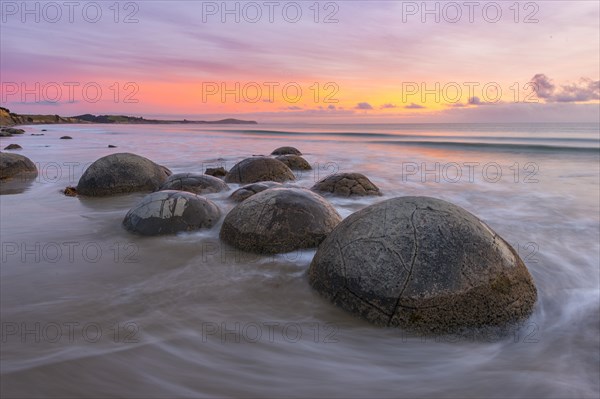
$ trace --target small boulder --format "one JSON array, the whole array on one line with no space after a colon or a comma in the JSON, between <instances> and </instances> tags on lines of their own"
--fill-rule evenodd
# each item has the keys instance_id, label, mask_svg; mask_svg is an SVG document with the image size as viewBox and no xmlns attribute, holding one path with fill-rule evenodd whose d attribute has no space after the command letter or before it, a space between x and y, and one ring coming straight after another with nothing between
<instances>
[{"instance_id":1,"label":"small boulder","mask_svg":"<svg viewBox=\"0 0 600 399\"><path fill-rule=\"evenodd\" d=\"M321 193L330 193L337 196L349 197L352 196L373 196L382 195L378 187L373 184L365 175L358 173L340 173L326 177L315 184L310 190Z\"/></svg>"},{"instance_id":2,"label":"small boulder","mask_svg":"<svg viewBox=\"0 0 600 399\"><path fill-rule=\"evenodd\" d=\"M229 186L224 182L222 180L212 176L194 173L180 173L171 175L160 188L160 190L174 190L185 191L197 194L217 193L218 192L228 190Z\"/></svg>"},{"instance_id":3,"label":"small boulder","mask_svg":"<svg viewBox=\"0 0 600 399\"><path fill-rule=\"evenodd\" d=\"M118 147L114 145L110 145L109 143L108 148L116 148Z\"/></svg>"},{"instance_id":4,"label":"small boulder","mask_svg":"<svg viewBox=\"0 0 600 399\"><path fill-rule=\"evenodd\" d=\"M76 197L77 195L77 191L76 187L70 186L68 186L62 191L65 196Z\"/></svg>"},{"instance_id":5,"label":"small boulder","mask_svg":"<svg viewBox=\"0 0 600 399\"><path fill-rule=\"evenodd\" d=\"M23 148L20 145L16 144L10 144L3 149L6 150L18 150Z\"/></svg>"},{"instance_id":6,"label":"small boulder","mask_svg":"<svg viewBox=\"0 0 600 399\"><path fill-rule=\"evenodd\" d=\"M269 181L282 182L295 179L293 172L282 162L272 158L266 157L251 157L243 160L236 164L230 171L225 178L225 182L243 184L265 181Z\"/></svg>"},{"instance_id":7,"label":"small boulder","mask_svg":"<svg viewBox=\"0 0 600 399\"><path fill-rule=\"evenodd\" d=\"M148 236L163 235L196 230L204 228L211 228L219 220L221 213L217 205L203 197L188 192L167 190L149 194L128 212L123 221L123 225L128 231Z\"/></svg>"},{"instance_id":8,"label":"small boulder","mask_svg":"<svg viewBox=\"0 0 600 399\"><path fill-rule=\"evenodd\" d=\"M281 183L273 182L260 182L244 186L235 191L231 194L230 199L231 199L237 202L241 202L254 195L270 188L277 187L281 187L282 185Z\"/></svg>"},{"instance_id":9,"label":"small boulder","mask_svg":"<svg viewBox=\"0 0 600 399\"><path fill-rule=\"evenodd\" d=\"M271 154L272 155L288 155L288 154L301 156L302 154L299 150L294 147L288 146L283 146L285 147L280 147L274 150Z\"/></svg>"},{"instance_id":10,"label":"small boulder","mask_svg":"<svg viewBox=\"0 0 600 399\"><path fill-rule=\"evenodd\" d=\"M67 140L74 139L70 136L63 136L59 138L63 140Z\"/></svg>"},{"instance_id":11,"label":"small boulder","mask_svg":"<svg viewBox=\"0 0 600 399\"><path fill-rule=\"evenodd\" d=\"M16 128L6 127L1 129L0 128L0 132L11 135L17 135L24 134L25 132L25 130Z\"/></svg>"},{"instance_id":12,"label":"small boulder","mask_svg":"<svg viewBox=\"0 0 600 399\"><path fill-rule=\"evenodd\" d=\"M205 172L206 175L217 177L222 177L226 176L228 172L226 171L224 167L219 167L215 168L207 168Z\"/></svg>"},{"instance_id":13,"label":"small boulder","mask_svg":"<svg viewBox=\"0 0 600 399\"><path fill-rule=\"evenodd\" d=\"M531 313L537 294L532 278L523 262L513 248L482 221L464 209L442 200L426 197L399 197L370 206L353 214L340 223L319 247L309 269L309 282L316 290L339 306L378 325L397 326L421 332L446 334L459 332L466 328L502 326L525 318Z\"/></svg>"},{"instance_id":14,"label":"small boulder","mask_svg":"<svg viewBox=\"0 0 600 399\"><path fill-rule=\"evenodd\" d=\"M79 195L88 196L107 196L125 193L150 191L154 191L158 190L171 174L170 170L163 166L157 164L141 156L129 153L116 153L100 158L87 168L78 182L77 189Z\"/></svg>"},{"instance_id":15,"label":"small boulder","mask_svg":"<svg viewBox=\"0 0 600 399\"><path fill-rule=\"evenodd\" d=\"M228 244L245 251L257 253L281 253L288 252L298 249L315 247L326 237L341 220L340 214L322 197L306 189L294 188L272 188L259 193L237 205L225 218L220 233L220 238Z\"/></svg>"},{"instance_id":16,"label":"small boulder","mask_svg":"<svg viewBox=\"0 0 600 399\"><path fill-rule=\"evenodd\" d=\"M285 155L277 156L276 159L282 162L288 166L292 170L311 170L312 168L310 164L302 157L298 155L289 154Z\"/></svg>"},{"instance_id":17,"label":"small boulder","mask_svg":"<svg viewBox=\"0 0 600 399\"><path fill-rule=\"evenodd\" d=\"M31 178L35 178L38 173L36 166L30 159L24 156L17 154L0 152L0 179L7 179L16 177Z\"/></svg>"}]
</instances>

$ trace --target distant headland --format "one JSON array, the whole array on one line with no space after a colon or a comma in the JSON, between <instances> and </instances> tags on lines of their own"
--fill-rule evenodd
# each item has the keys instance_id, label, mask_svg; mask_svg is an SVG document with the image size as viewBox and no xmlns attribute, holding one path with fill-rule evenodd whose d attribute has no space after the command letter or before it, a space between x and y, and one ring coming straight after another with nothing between
<instances>
[{"instance_id":1,"label":"distant headland","mask_svg":"<svg viewBox=\"0 0 600 399\"><path fill-rule=\"evenodd\" d=\"M181 120L168 120L146 119L142 117L137 117L118 115L97 115L87 114L70 117L65 117L57 115L36 115L24 114L22 115L10 112L7 108L0 107L0 126L28 125L37 124L87 124L91 123L112 124L257 124L257 121L249 121L230 118L214 121L193 121L185 119Z\"/></svg>"}]
</instances>

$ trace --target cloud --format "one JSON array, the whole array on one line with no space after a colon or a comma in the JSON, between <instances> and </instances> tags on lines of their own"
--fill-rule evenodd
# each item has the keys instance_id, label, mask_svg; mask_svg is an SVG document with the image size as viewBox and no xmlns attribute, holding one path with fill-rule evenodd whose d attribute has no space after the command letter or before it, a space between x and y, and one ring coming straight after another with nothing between
<instances>
[{"instance_id":1,"label":"cloud","mask_svg":"<svg viewBox=\"0 0 600 399\"><path fill-rule=\"evenodd\" d=\"M483 102L479 97L475 96L468 98L467 103L454 103L446 105L450 108L466 108L474 106L479 106L503 103L501 102L502 101L493 103L489 102Z\"/></svg>"},{"instance_id":2,"label":"cloud","mask_svg":"<svg viewBox=\"0 0 600 399\"><path fill-rule=\"evenodd\" d=\"M355 109L360 110L372 110L373 108L369 103L365 102L361 102L360 104L359 102L355 108Z\"/></svg>"},{"instance_id":3,"label":"cloud","mask_svg":"<svg viewBox=\"0 0 600 399\"><path fill-rule=\"evenodd\" d=\"M543 99L547 102L557 102L562 103L591 101L600 99L600 81L596 81L586 78L581 78L579 84L563 85L557 90L551 79L544 74L536 74L530 81L533 85L533 89L539 99Z\"/></svg>"},{"instance_id":4,"label":"cloud","mask_svg":"<svg viewBox=\"0 0 600 399\"><path fill-rule=\"evenodd\" d=\"M414 103L412 103L410 104L405 106L404 108L407 109L423 109L427 107Z\"/></svg>"},{"instance_id":5,"label":"cloud","mask_svg":"<svg viewBox=\"0 0 600 399\"><path fill-rule=\"evenodd\" d=\"M589 79L581 79L580 85L574 84L566 86L562 86L562 91L555 95L555 102L582 102L600 99L600 81L593 81Z\"/></svg>"},{"instance_id":6,"label":"cloud","mask_svg":"<svg viewBox=\"0 0 600 399\"><path fill-rule=\"evenodd\" d=\"M288 107L284 109L289 110L296 111L298 110L302 110L303 108L296 106L288 106Z\"/></svg>"},{"instance_id":7,"label":"cloud","mask_svg":"<svg viewBox=\"0 0 600 399\"><path fill-rule=\"evenodd\" d=\"M394 104L388 103L383 105L379 108L382 109L391 109L396 108L398 107Z\"/></svg>"},{"instance_id":8,"label":"cloud","mask_svg":"<svg viewBox=\"0 0 600 399\"><path fill-rule=\"evenodd\" d=\"M538 97L544 99L550 98L555 90L555 86L548 77L544 74L537 74L530 80L534 85L534 89Z\"/></svg>"}]
</instances>

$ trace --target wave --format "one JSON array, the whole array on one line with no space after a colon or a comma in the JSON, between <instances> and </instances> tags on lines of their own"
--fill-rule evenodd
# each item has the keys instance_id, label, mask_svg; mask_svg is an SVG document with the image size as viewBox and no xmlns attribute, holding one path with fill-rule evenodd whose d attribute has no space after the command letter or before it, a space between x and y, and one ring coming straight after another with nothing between
<instances>
[{"instance_id":1,"label":"wave","mask_svg":"<svg viewBox=\"0 0 600 399\"><path fill-rule=\"evenodd\" d=\"M564 146L557 146L545 144L529 144L507 143L482 143L442 141L426 141L395 140L391 141L371 141L368 143L377 144L404 145L413 146L446 147L450 147L464 149L491 150L524 151L542 151L565 152L576 152L600 154L600 148Z\"/></svg>"},{"instance_id":2,"label":"wave","mask_svg":"<svg viewBox=\"0 0 600 399\"><path fill-rule=\"evenodd\" d=\"M431 138L475 139L479 139L484 140L488 139L497 140L520 140L543 141L572 141L579 142L600 143L599 139L580 138L550 137L534 137L514 136L510 137L504 136L480 136L464 135L460 136L454 135L446 135L442 136L436 135L416 135L389 133L346 132L296 132L288 131L266 130L220 130L219 132L250 134L281 135L305 135L309 136L313 135L326 136L370 137L390 137L413 138L422 138L426 137Z\"/></svg>"},{"instance_id":3,"label":"wave","mask_svg":"<svg viewBox=\"0 0 600 399\"><path fill-rule=\"evenodd\" d=\"M370 140L365 142L371 143L420 146L455 147L478 149L562 151L600 152L600 142L597 138L567 137L552 137L496 136L440 135L420 135L385 133L355 132L301 132L274 130L254 130L222 130L218 132L254 135L320 137L340 137L373 139L380 138L389 140ZM457 141L455 140L480 140L478 141ZM572 146L564 145L570 143L576 144ZM552 143L561 143L556 145Z\"/></svg>"}]
</instances>

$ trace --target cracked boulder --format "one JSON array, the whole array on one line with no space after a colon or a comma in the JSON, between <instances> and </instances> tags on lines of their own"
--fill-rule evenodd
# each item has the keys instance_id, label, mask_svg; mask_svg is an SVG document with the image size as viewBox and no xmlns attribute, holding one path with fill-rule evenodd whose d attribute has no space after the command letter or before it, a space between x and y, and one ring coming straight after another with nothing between
<instances>
[{"instance_id":1,"label":"cracked boulder","mask_svg":"<svg viewBox=\"0 0 600 399\"><path fill-rule=\"evenodd\" d=\"M232 193L230 197L233 200L237 202L241 202L254 195L270 188L276 187L280 187L283 185L276 182L268 181L266 182L262 182L250 184L242 187Z\"/></svg>"},{"instance_id":2,"label":"cracked boulder","mask_svg":"<svg viewBox=\"0 0 600 399\"><path fill-rule=\"evenodd\" d=\"M277 182L292 181L296 179L293 172L282 162L272 158L260 156L245 159L237 163L229 172L225 177L225 182L230 183L236 183L243 184L254 183L264 181L273 181Z\"/></svg>"},{"instance_id":3,"label":"cracked boulder","mask_svg":"<svg viewBox=\"0 0 600 399\"><path fill-rule=\"evenodd\" d=\"M158 190L171 174L170 170L163 166L159 165L144 157L130 153L116 153L101 158L97 160L88 167L80 179L77 186L77 191L79 195L88 196L107 196L125 193L138 192L149 192Z\"/></svg>"},{"instance_id":4,"label":"cracked boulder","mask_svg":"<svg viewBox=\"0 0 600 399\"><path fill-rule=\"evenodd\" d=\"M309 269L309 280L313 288L337 305L378 325L395 326L426 333L452 333L473 327L504 326L529 316L536 301L537 292L527 268L514 249L502 238L483 222L463 208L441 200L427 197L399 197L373 205L351 215L338 225L319 247Z\"/></svg>"},{"instance_id":5,"label":"cracked boulder","mask_svg":"<svg viewBox=\"0 0 600 399\"><path fill-rule=\"evenodd\" d=\"M215 193L228 190L229 186L220 179L212 176L194 173L180 173L171 175L160 188L160 190L174 190L185 191L197 194Z\"/></svg>"},{"instance_id":6,"label":"cracked boulder","mask_svg":"<svg viewBox=\"0 0 600 399\"><path fill-rule=\"evenodd\" d=\"M340 173L338 174L331 175L317 182L311 189L316 192L345 197L356 196L374 196L381 195L379 188L372 183L365 175L358 173Z\"/></svg>"},{"instance_id":7,"label":"cracked boulder","mask_svg":"<svg viewBox=\"0 0 600 399\"><path fill-rule=\"evenodd\" d=\"M289 146L283 146L285 147L280 147L274 150L271 154L272 155L287 155L289 154L301 156L302 154L297 148Z\"/></svg>"},{"instance_id":8,"label":"cracked boulder","mask_svg":"<svg viewBox=\"0 0 600 399\"><path fill-rule=\"evenodd\" d=\"M0 180L18 177L21 177L25 179L30 178L35 178L38 173L36 166L29 158L18 154L10 153L0 152Z\"/></svg>"},{"instance_id":9,"label":"cracked boulder","mask_svg":"<svg viewBox=\"0 0 600 399\"><path fill-rule=\"evenodd\" d=\"M312 168L310 164L302 157L298 155L289 154L285 155L277 156L276 159L282 162L286 165L292 170L311 170Z\"/></svg>"},{"instance_id":10,"label":"cracked boulder","mask_svg":"<svg viewBox=\"0 0 600 399\"><path fill-rule=\"evenodd\" d=\"M220 238L227 243L239 249L250 252L268 254L289 252L297 249L317 247L342 219L334 208L322 197L306 189L294 188L272 188L254 195L236 206L225 218L220 233Z\"/></svg>"},{"instance_id":11,"label":"cracked boulder","mask_svg":"<svg viewBox=\"0 0 600 399\"><path fill-rule=\"evenodd\" d=\"M221 213L217 205L203 197L188 192L167 190L153 193L148 195L139 203L128 212L123 221L123 225L128 231L148 236L174 234L180 232L192 231L204 228L211 228L219 220Z\"/></svg>"}]
</instances>

